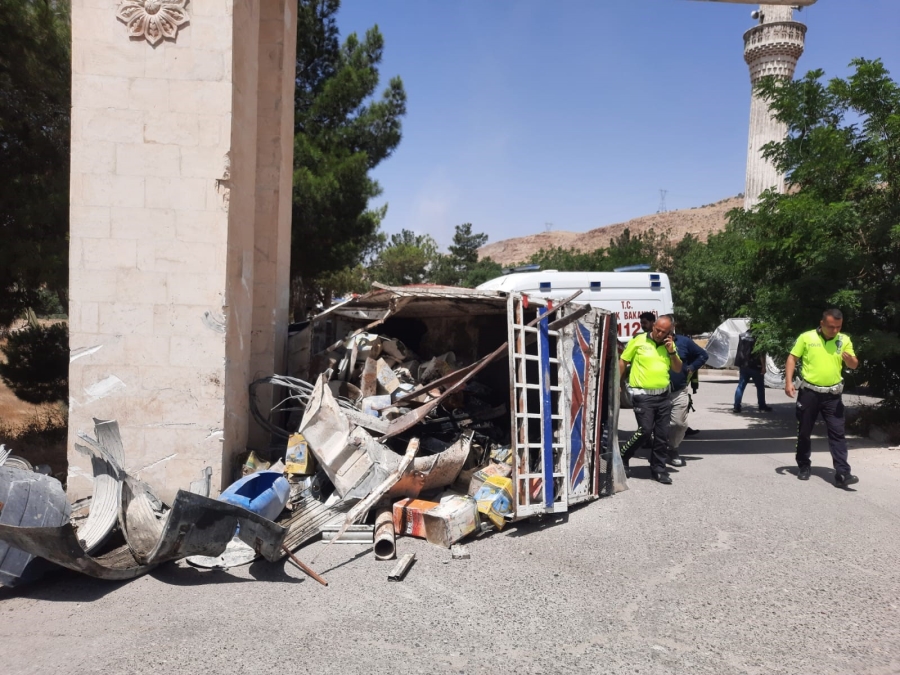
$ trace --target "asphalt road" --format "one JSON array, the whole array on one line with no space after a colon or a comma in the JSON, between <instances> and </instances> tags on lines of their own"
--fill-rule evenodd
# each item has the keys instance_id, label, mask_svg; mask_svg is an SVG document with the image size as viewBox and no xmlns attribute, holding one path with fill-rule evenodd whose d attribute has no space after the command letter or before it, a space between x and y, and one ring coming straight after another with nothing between
<instances>
[{"instance_id":1,"label":"asphalt road","mask_svg":"<svg viewBox=\"0 0 900 675\"><path fill-rule=\"evenodd\" d=\"M603 672L616 673L883 675L900 673L900 453L852 439L850 460L861 482L851 490L835 489L825 439L815 437L812 480L800 483L794 475L793 405L782 392L768 391L774 413L755 413L753 385L745 394L744 415L730 413L735 377L721 372L703 381L690 425L703 431L681 447L688 466L675 473L672 487L650 481L646 462L636 458L629 490L573 510L567 517L514 527L468 542L471 560L452 561L449 552L409 538L398 540L399 553L414 551L419 558L402 583L386 581L394 562L377 562L367 547L314 543L298 552L331 582L325 589L288 564L259 563L225 572L200 571L178 562L130 583L105 583L64 571L24 589L0 589L0 670L4 673L497 673ZM630 411L622 411L623 438L635 426Z\"/></svg>"}]
</instances>

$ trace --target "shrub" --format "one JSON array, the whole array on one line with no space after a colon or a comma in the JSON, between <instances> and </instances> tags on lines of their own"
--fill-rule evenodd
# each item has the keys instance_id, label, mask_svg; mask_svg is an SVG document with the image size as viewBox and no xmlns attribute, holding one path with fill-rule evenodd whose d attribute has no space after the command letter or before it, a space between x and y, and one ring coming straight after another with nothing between
<instances>
[{"instance_id":1,"label":"shrub","mask_svg":"<svg viewBox=\"0 0 900 675\"><path fill-rule=\"evenodd\" d=\"M65 322L48 326L30 326L23 330L10 334L7 344L0 349L6 357L6 363L0 363L0 377L19 399L34 404L57 401L66 401L68 397L68 367L69 363L68 330Z\"/></svg>"}]
</instances>

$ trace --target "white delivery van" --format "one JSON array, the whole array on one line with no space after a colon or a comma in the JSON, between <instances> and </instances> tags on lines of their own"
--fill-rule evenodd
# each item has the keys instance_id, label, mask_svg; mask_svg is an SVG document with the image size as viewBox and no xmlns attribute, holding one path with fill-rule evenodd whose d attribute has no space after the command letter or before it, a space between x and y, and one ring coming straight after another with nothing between
<instances>
[{"instance_id":1,"label":"white delivery van","mask_svg":"<svg viewBox=\"0 0 900 675\"><path fill-rule=\"evenodd\" d=\"M656 316L674 313L672 294L667 275L653 271L630 272L576 272L546 270L513 272L482 283L477 289L522 293L536 297L558 300L569 296L578 289L583 291L575 301L616 313L618 337L621 342L626 342L640 330L639 315L644 312L653 312Z\"/></svg>"}]
</instances>

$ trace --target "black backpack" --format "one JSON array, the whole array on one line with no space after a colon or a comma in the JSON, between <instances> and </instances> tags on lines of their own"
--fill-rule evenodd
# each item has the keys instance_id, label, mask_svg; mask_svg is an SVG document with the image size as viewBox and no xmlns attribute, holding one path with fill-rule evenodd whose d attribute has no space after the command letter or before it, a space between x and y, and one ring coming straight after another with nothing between
<instances>
[{"instance_id":1,"label":"black backpack","mask_svg":"<svg viewBox=\"0 0 900 675\"><path fill-rule=\"evenodd\" d=\"M756 339L749 331L740 334L734 362L735 367L743 368L752 367L753 359L753 351Z\"/></svg>"}]
</instances>

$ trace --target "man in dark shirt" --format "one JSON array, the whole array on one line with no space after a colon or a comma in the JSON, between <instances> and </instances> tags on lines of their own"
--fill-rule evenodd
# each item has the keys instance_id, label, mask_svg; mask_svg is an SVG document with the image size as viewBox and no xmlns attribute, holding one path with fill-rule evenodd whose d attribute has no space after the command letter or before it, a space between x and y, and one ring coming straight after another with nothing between
<instances>
[{"instance_id":1,"label":"man in dark shirt","mask_svg":"<svg viewBox=\"0 0 900 675\"><path fill-rule=\"evenodd\" d=\"M753 382L756 387L759 412L769 412L773 410L766 402L766 397L764 376L766 368L766 354L756 354L751 351L755 348L755 336L749 331L741 335L739 344L738 353L735 358L736 364L739 368L739 381L735 391L733 412L738 413L742 412L742 400L745 389L749 382ZM748 350L749 354L741 353Z\"/></svg>"},{"instance_id":2,"label":"man in dark shirt","mask_svg":"<svg viewBox=\"0 0 900 675\"><path fill-rule=\"evenodd\" d=\"M691 400L688 384L694 375L708 360L708 353L700 347L689 337L685 335L676 334L674 340L675 348L683 364L681 371L677 373L674 369L670 372L671 386L669 397L672 404L671 418L669 428L669 458L667 463L676 467L685 467L685 462L679 455L679 448L688 429L687 417L691 406ZM673 331L675 326L674 318L672 318Z\"/></svg>"}]
</instances>

